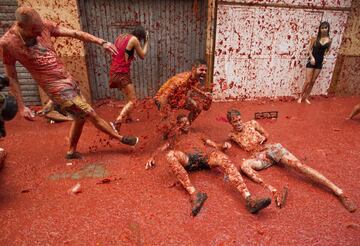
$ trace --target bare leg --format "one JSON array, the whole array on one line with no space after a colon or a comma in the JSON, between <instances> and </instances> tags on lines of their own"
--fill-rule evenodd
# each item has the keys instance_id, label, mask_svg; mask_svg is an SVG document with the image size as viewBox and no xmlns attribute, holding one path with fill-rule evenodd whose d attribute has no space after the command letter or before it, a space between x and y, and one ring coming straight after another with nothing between
<instances>
[{"instance_id":1,"label":"bare leg","mask_svg":"<svg viewBox=\"0 0 360 246\"><path fill-rule=\"evenodd\" d=\"M160 115L160 121L157 126L157 130L161 132L163 136L163 139L167 139L169 135L171 132L170 131L172 128L172 123L173 125L172 119L173 121L172 109L170 105L168 104L166 99L162 98L160 100L156 100L155 103L159 111Z\"/></svg>"},{"instance_id":2,"label":"bare leg","mask_svg":"<svg viewBox=\"0 0 360 246\"><path fill-rule=\"evenodd\" d=\"M350 115L349 114L349 119L353 119L356 115L360 113L360 103L356 105L353 109Z\"/></svg>"},{"instance_id":3,"label":"bare leg","mask_svg":"<svg viewBox=\"0 0 360 246\"><path fill-rule=\"evenodd\" d=\"M51 111L46 114L45 113L45 118L46 118L50 120L54 120L52 121L58 122L71 121L74 119L70 118L72 117L66 116L54 110Z\"/></svg>"},{"instance_id":4,"label":"bare leg","mask_svg":"<svg viewBox=\"0 0 360 246\"><path fill-rule=\"evenodd\" d=\"M185 109L189 110L190 112L188 116L188 118L191 124L197 117L198 117L201 112L201 110L196 102L196 101L189 97L187 100L186 104Z\"/></svg>"},{"instance_id":5,"label":"bare leg","mask_svg":"<svg viewBox=\"0 0 360 246\"><path fill-rule=\"evenodd\" d=\"M78 154L77 156L76 153L77 145L82 132L83 127L85 122L85 119L77 118L75 118L72 123L70 130L69 143L69 149L67 153L66 158L71 159L77 159L82 157Z\"/></svg>"},{"instance_id":6,"label":"bare leg","mask_svg":"<svg viewBox=\"0 0 360 246\"><path fill-rule=\"evenodd\" d=\"M255 170L259 171L271 166L267 164L260 160L254 159L249 159L247 160L246 160L242 163L241 168L242 172L254 182L259 184L271 192L271 193L274 198L277 207L281 208L284 205L287 194L286 190L285 188L282 192L278 192L278 190L274 187L269 184L265 183L259 174Z\"/></svg>"},{"instance_id":7,"label":"bare leg","mask_svg":"<svg viewBox=\"0 0 360 246\"><path fill-rule=\"evenodd\" d=\"M323 185L331 190L340 200L346 209L350 212L354 212L357 208L356 204L349 199L344 193L343 190L338 187L328 179L320 173L314 169L308 166L301 163L295 156L290 153L286 153L283 157L282 156L281 163L291 168L309 178L313 181Z\"/></svg>"},{"instance_id":8,"label":"bare leg","mask_svg":"<svg viewBox=\"0 0 360 246\"><path fill-rule=\"evenodd\" d=\"M315 69L311 68L306 68L306 78L305 82L303 86L303 88L299 98L297 101L299 103L301 103L305 98L306 91L307 91L310 84L312 80L314 72Z\"/></svg>"},{"instance_id":9,"label":"bare leg","mask_svg":"<svg viewBox=\"0 0 360 246\"><path fill-rule=\"evenodd\" d=\"M319 75L321 71L321 69L315 69L313 74L311 82L308 86L307 91L306 89L305 94L303 98L304 98L306 103L309 104L310 104L309 98L310 94L315 82Z\"/></svg>"},{"instance_id":10,"label":"bare leg","mask_svg":"<svg viewBox=\"0 0 360 246\"><path fill-rule=\"evenodd\" d=\"M127 136L123 136L117 133L111 126L108 122L103 119L94 111L93 111L89 113L87 117L93 124L96 128L105 133L111 137L112 137L119 140L121 142L125 144L132 145L132 146L137 144L138 140L138 138L136 137Z\"/></svg>"},{"instance_id":11,"label":"bare leg","mask_svg":"<svg viewBox=\"0 0 360 246\"><path fill-rule=\"evenodd\" d=\"M136 104L137 99L135 89L133 84L127 84L122 90L123 93L125 94L127 102L125 106L123 108L116 120L116 123L120 123L121 125L125 119L130 118L130 114L133 109L135 104Z\"/></svg>"},{"instance_id":12,"label":"bare leg","mask_svg":"<svg viewBox=\"0 0 360 246\"><path fill-rule=\"evenodd\" d=\"M251 194L243 180L241 175L235 166L227 156L223 153L219 151L213 151L209 156L209 162L208 162L211 167L220 167L225 174L228 178L231 184L238 190L245 200L247 208L251 213L256 213L262 209L268 206L271 202L270 198L264 198L256 200L252 198Z\"/></svg>"},{"instance_id":13,"label":"bare leg","mask_svg":"<svg viewBox=\"0 0 360 246\"><path fill-rule=\"evenodd\" d=\"M167 155L167 160L169 163L170 167L178 180L179 180L182 185L189 194L191 198L193 204L192 213L193 216L196 216L199 212L204 203L207 198L207 197L206 193L202 193L196 190L189 178L189 176L187 172L184 167L185 166L187 165L189 161L189 157L184 153L180 151L170 151Z\"/></svg>"},{"instance_id":14,"label":"bare leg","mask_svg":"<svg viewBox=\"0 0 360 246\"><path fill-rule=\"evenodd\" d=\"M241 168L242 172L249 178L256 183L260 184L262 186L267 189L273 194L275 194L277 190L272 186L264 182L260 175L254 170L262 170L266 168L262 162L261 160L253 159L250 159L246 160L242 163Z\"/></svg>"}]
</instances>

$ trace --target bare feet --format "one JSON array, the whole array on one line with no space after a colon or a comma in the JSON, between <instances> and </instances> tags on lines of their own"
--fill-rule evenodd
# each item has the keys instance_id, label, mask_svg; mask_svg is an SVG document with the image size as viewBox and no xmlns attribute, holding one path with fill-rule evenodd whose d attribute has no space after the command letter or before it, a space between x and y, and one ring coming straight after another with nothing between
<instances>
[{"instance_id":1,"label":"bare feet","mask_svg":"<svg viewBox=\"0 0 360 246\"><path fill-rule=\"evenodd\" d=\"M309 100L307 99L305 99L305 101L307 104L311 104Z\"/></svg>"},{"instance_id":2,"label":"bare feet","mask_svg":"<svg viewBox=\"0 0 360 246\"><path fill-rule=\"evenodd\" d=\"M302 98L300 96L297 100L297 103L301 104L302 100Z\"/></svg>"},{"instance_id":3,"label":"bare feet","mask_svg":"<svg viewBox=\"0 0 360 246\"><path fill-rule=\"evenodd\" d=\"M355 212L357 210L357 206L354 201L353 202L350 198L343 194L344 195L340 195L337 197L341 200L340 201L345 208L351 213Z\"/></svg>"}]
</instances>

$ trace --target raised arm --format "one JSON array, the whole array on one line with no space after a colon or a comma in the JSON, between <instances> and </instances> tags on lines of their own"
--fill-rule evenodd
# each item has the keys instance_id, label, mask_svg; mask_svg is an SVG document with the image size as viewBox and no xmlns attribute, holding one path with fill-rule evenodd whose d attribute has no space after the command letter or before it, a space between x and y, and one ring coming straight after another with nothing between
<instances>
[{"instance_id":1,"label":"raised arm","mask_svg":"<svg viewBox=\"0 0 360 246\"><path fill-rule=\"evenodd\" d=\"M78 39L85 42L89 42L97 44L101 46L108 52L115 55L118 53L116 47L111 43L103 39L102 39L83 31L71 29L59 26L57 26L56 31L56 35L62 37L70 37Z\"/></svg>"},{"instance_id":2,"label":"raised arm","mask_svg":"<svg viewBox=\"0 0 360 246\"><path fill-rule=\"evenodd\" d=\"M131 38L131 39L128 45L127 49L132 50L134 48L136 52L141 59L144 59L148 51L148 42L149 36L147 31L146 33L146 37L144 42L144 46L142 48L140 41L135 36Z\"/></svg>"}]
</instances>

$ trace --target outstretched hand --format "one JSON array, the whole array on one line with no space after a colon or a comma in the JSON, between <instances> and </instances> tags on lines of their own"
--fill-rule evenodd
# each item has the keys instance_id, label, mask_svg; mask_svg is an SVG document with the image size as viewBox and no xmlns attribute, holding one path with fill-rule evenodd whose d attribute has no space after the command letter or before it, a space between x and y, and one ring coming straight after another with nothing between
<instances>
[{"instance_id":1,"label":"outstretched hand","mask_svg":"<svg viewBox=\"0 0 360 246\"><path fill-rule=\"evenodd\" d=\"M147 162L145 166L146 171L147 170L153 168L155 165L155 160L152 156Z\"/></svg>"},{"instance_id":2,"label":"outstretched hand","mask_svg":"<svg viewBox=\"0 0 360 246\"><path fill-rule=\"evenodd\" d=\"M226 141L226 143L225 141L222 147L223 150L230 149L232 147L231 143L230 143Z\"/></svg>"},{"instance_id":3,"label":"outstretched hand","mask_svg":"<svg viewBox=\"0 0 360 246\"><path fill-rule=\"evenodd\" d=\"M117 55L118 53L117 48L112 43L108 42L107 42L102 45L105 50L110 53L114 55Z\"/></svg>"},{"instance_id":4,"label":"outstretched hand","mask_svg":"<svg viewBox=\"0 0 360 246\"><path fill-rule=\"evenodd\" d=\"M35 116L33 112L30 108L26 107L25 106L21 112L21 115L26 119L30 121L33 121Z\"/></svg>"}]
</instances>

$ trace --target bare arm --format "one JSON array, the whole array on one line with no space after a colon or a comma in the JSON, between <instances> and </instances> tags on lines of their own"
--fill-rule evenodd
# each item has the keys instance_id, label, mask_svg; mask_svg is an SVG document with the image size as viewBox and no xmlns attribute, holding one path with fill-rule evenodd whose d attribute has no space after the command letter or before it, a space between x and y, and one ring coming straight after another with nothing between
<instances>
[{"instance_id":1,"label":"bare arm","mask_svg":"<svg viewBox=\"0 0 360 246\"><path fill-rule=\"evenodd\" d=\"M231 148L231 144L228 142L227 141L222 144L215 143L215 142L209 139L204 138L201 140L203 140L205 145L212 147L219 150L223 151L227 149Z\"/></svg>"},{"instance_id":2,"label":"bare arm","mask_svg":"<svg viewBox=\"0 0 360 246\"><path fill-rule=\"evenodd\" d=\"M211 93L207 92L206 92L203 90L202 90L195 86L191 86L190 95L191 96L195 94L199 95L206 98L211 98Z\"/></svg>"},{"instance_id":3,"label":"bare arm","mask_svg":"<svg viewBox=\"0 0 360 246\"><path fill-rule=\"evenodd\" d=\"M328 48L326 50L324 55L327 56L329 53L331 48L332 42L332 41L330 38L330 43Z\"/></svg>"},{"instance_id":4,"label":"bare arm","mask_svg":"<svg viewBox=\"0 0 360 246\"><path fill-rule=\"evenodd\" d=\"M112 54L117 54L117 50L115 46L109 42L108 42L103 39L97 37L88 33L78 30L71 29L59 26L58 25L57 34L58 36L65 37L69 37L81 40L81 41L94 43L102 46L104 49Z\"/></svg>"},{"instance_id":5,"label":"bare arm","mask_svg":"<svg viewBox=\"0 0 360 246\"><path fill-rule=\"evenodd\" d=\"M170 147L170 143L168 142L166 142L166 143L158 148L152 155L147 162L145 166L145 169L149 169L155 166L155 157L160 153L165 151Z\"/></svg>"},{"instance_id":6,"label":"bare arm","mask_svg":"<svg viewBox=\"0 0 360 246\"><path fill-rule=\"evenodd\" d=\"M313 48L316 38L311 38L309 43L308 50L308 56L309 54L311 64L314 65L315 63L315 59L312 53Z\"/></svg>"},{"instance_id":7,"label":"bare arm","mask_svg":"<svg viewBox=\"0 0 360 246\"><path fill-rule=\"evenodd\" d=\"M146 39L143 47L142 48L140 42L135 36L133 37L132 37L129 43L127 48L128 50L132 50L134 48L136 52L141 59L144 59L148 51L148 38Z\"/></svg>"},{"instance_id":8,"label":"bare arm","mask_svg":"<svg viewBox=\"0 0 360 246\"><path fill-rule=\"evenodd\" d=\"M252 123L256 131L257 131L267 139L269 138L269 134L268 133L257 121L253 120Z\"/></svg>"},{"instance_id":9,"label":"bare arm","mask_svg":"<svg viewBox=\"0 0 360 246\"><path fill-rule=\"evenodd\" d=\"M32 112L29 108L25 106L21 95L21 92L18 79L15 65L11 65L5 64L5 72L9 80L10 87L12 94L16 97L20 112L23 117L28 120L33 120L34 116Z\"/></svg>"}]
</instances>

